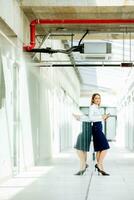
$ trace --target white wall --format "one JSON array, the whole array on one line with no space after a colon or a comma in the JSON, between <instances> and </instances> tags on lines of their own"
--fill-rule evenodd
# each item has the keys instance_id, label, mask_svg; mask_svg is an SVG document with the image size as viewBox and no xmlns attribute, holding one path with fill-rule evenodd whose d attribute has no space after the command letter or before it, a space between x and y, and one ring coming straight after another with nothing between
<instances>
[{"instance_id":1,"label":"white wall","mask_svg":"<svg viewBox=\"0 0 134 200\"><path fill-rule=\"evenodd\" d=\"M7 40L7 38L0 34L0 47L1 51L2 63L4 71L4 75L6 90L6 95L3 106L0 111L1 113L0 124L2 124L2 128L4 132L1 141L4 145L4 141L9 144L4 146L5 150L1 147L1 151L5 152L6 156L2 158L7 161L5 162L10 162L10 171L5 173L7 176L12 174L13 172L17 173L18 170L23 170L34 164L33 163L33 146L32 148L31 126L29 110L29 100L27 84L27 78L25 66L26 66L22 58L22 54L23 53L19 52L20 56L19 59L16 55L17 50L15 46Z\"/></svg>"},{"instance_id":2,"label":"white wall","mask_svg":"<svg viewBox=\"0 0 134 200\"><path fill-rule=\"evenodd\" d=\"M73 139L72 134L73 134L72 125L72 114L78 105L77 103L79 99L80 89L80 85L75 73L74 73L73 69L69 68L68 71L59 67L55 68L48 68L40 69L40 73L43 75L43 79L40 82L40 133L39 142L40 140L39 160L41 163L45 160L68 148L72 147L73 143ZM75 82L71 84L70 78L69 74L71 77Z\"/></svg>"}]
</instances>

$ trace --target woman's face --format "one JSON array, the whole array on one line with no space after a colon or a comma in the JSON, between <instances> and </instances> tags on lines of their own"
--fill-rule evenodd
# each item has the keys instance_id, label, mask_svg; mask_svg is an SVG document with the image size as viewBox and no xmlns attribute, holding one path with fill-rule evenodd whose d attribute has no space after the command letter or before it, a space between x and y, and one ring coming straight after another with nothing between
<instances>
[{"instance_id":1,"label":"woman's face","mask_svg":"<svg viewBox=\"0 0 134 200\"><path fill-rule=\"evenodd\" d=\"M99 105L100 105L101 101L101 97L98 95L97 94L94 98L94 104Z\"/></svg>"}]
</instances>

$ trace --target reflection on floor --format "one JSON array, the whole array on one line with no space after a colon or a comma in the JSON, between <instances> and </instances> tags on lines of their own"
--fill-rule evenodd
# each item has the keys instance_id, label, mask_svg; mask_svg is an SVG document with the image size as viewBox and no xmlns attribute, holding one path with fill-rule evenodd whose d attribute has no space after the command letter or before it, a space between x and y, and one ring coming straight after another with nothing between
<instances>
[{"instance_id":1,"label":"reflection on floor","mask_svg":"<svg viewBox=\"0 0 134 200\"><path fill-rule=\"evenodd\" d=\"M56 200L54 199L61 200L99 200L134 200L134 162L134 152L130 152L124 149L118 148L115 144L111 144L111 148L108 153L107 157L105 161L105 165L106 171L110 173L110 176L105 177L103 176L98 176L97 172L94 171L94 163L90 154L89 157L89 167L86 172L83 176L75 176L74 174L79 168L79 164L74 149L68 152L62 153L54 159L45 163L45 166L34 167L29 171L24 173L0 185L0 200Z\"/></svg>"}]
</instances>

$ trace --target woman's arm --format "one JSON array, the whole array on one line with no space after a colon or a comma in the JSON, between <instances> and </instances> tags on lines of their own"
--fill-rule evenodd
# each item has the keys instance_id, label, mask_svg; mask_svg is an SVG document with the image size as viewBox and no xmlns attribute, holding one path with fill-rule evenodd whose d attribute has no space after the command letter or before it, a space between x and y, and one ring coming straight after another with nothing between
<instances>
[{"instance_id":1,"label":"woman's arm","mask_svg":"<svg viewBox=\"0 0 134 200\"><path fill-rule=\"evenodd\" d=\"M74 114L75 113L72 114L75 119L79 121L80 121L80 115Z\"/></svg>"},{"instance_id":2,"label":"woman's arm","mask_svg":"<svg viewBox=\"0 0 134 200\"><path fill-rule=\"evenodd\" d=\"M85 115L81 115L80 117L80 121L85 122L89 122L90 120L89 121L89 116Z\"/></svg>"},{"instance_id":3,"label":"woman's arm","mask_svg":"<svg viewBox=\"0 0 134 200\"><path fill-rule=\"evenodd\" d=\"M89 122L89 117L85 115L81 115L73 114L73 116L74 116L76 120L81 121L85 121Z\"/></svg>"}]
</instances>

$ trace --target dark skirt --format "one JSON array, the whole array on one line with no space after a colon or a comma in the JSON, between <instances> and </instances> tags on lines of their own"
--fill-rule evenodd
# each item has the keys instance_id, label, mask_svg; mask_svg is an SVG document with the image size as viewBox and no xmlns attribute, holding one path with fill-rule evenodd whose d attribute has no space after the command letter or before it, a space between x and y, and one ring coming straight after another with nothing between
<instances>
[{"instance_id":1,"label":"dark skirt","mask_svg":"<svg viewBox=\"0 0 134 200\"><path fill-rule=\"evenodd\" d=\"M93 123L92 132L93 138L94 150L95 152L105 150L110 148L110 147L106 138L103 132L102 131L102 122L95 122Z\"/></svg>"},{"instance_id":2,"label":"dark skirt","mask_svg":"<svg viewBox=\"0 0 134 200\"><path fill-rule=\"evenodd\" d=\"M91 139L92 131L92 127L90 122L82 122L82 132L78 135L76 143L74 147L75 148L78 150L84 151L88 152L90 148Z\"/></svg>"}]
</instances>

